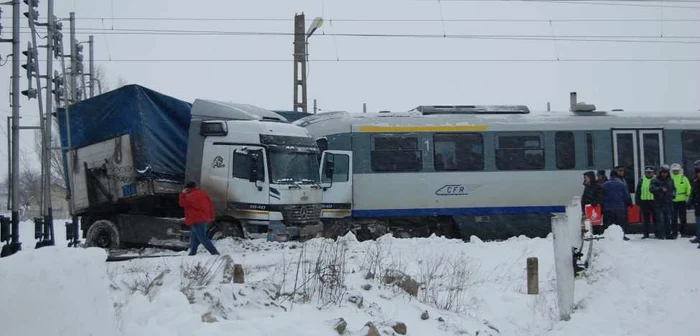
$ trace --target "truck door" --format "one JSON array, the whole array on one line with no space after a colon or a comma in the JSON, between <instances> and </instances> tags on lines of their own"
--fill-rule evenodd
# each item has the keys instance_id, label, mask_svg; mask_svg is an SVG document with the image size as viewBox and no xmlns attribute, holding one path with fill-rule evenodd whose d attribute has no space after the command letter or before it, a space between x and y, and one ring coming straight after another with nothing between
<instances>
[{"instance_id":1,"label":"truck door","mask_svg":"<svg viewBox=\"0 0 700 336\"><path fill-rule=\"evenodd\" d=\"M223 145L215 145L209 147L203 152L200 183L202 188L208 193L215 207L217 214L225 212L228 207L227 201L228 199L228 191L230 164L230 147Z\"/></svg>"},{"instance_id":2,"label":"truck door","mask_svg":"<svg viewBox=\"0 0 700 336\"><path fill-rule=\"evenodd\" d=\"M265 220L269 220L269 177L268 170L265 158L265 149L261 147L251 146L232 146L232 151L231 180L228 191L229 199L229 208L233 216L240 219Z\"/></svg>"},{"instance_id":3,"label":"truck door","mask_svg":"<svg viewBox=\"0 0 700 336\"><path fill-rule=\"evenodd\" d=\"M323 190L323 205L322 218L341 218L350 216L352 208L352 151L342 151L328 150L323 152L322 157L320 171Z\"/></svg>"}]
</instances>

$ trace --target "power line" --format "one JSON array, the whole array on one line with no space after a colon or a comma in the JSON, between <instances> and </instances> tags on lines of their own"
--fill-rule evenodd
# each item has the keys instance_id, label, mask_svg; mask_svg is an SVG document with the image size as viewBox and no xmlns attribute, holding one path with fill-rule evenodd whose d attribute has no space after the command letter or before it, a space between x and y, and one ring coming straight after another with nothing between
<instances>
[{"instance_id":1,"label":"power line","mask_svg":"<svg viewBox=\"0 0 700 336\"><path fill-rule=\"evenodd\" d=\"M700 6L681 5L677 5L677 3L700 3L700 1L694 0L689 0L685 1L681 0L659 1L651 1L629 0L620 1L610 0L440 0L445 2L462 3L489 2L498 3L537 3L579 5L619 6L632 7L660 8L677 9L700 9ZM416 0L414 1L427 2L435 2L438 0ZM663 3L672 3L671 5L661 4ZM656 4L649 4L650 1Z\"/></svg>"},{"instance_id":2,"label":"power line","mask_svg":"<svg viewBox=\"0 0 700 336\"><path fill-rule=\"evenodd\" d=\"M493 35L485 34L394 34L372 33L320 33L318 37L377 38L402 38L431 39L473 39L496 40L543 41L599 42L630 43L653 43L696 44L700 43L700 35L666 35L662 36L648 35L562 35L558 36L546 35L513 35L497 34ZM207 30L178 30L156 29L116 29L80 28L82 34L103 35L171 35L180 37L185 36L294 36L292 32L233 31Z\"/></svg>"},{"instance_id":3,"label":"power line","mask_svg":"<svg viewBox=\"0 0 700 336\"><path fill-rule=\"evenodd\" d=\"M504 62L556 62L579 63L597 63L618 62L623 63L627 62L632 63L638 62L647 63L681 63L700 62L700 58L670 59L602 59L550 59L546 58L538 59L519 59L514 59L309 59L308 62L329 63L351 62L356 63L388 62L405 63L418 62L422 63L429 62L443 62L447 63L452 62L495 62L499 63ZM246 63L292 63L293 59L117 59L103 60L94 60L97 62L132 62L175 63L208 62L231 63L235 62Z\"/></svg>"},{"instance_id":4,"label":"power line","mask_svg":"<svg viewBox=\"0 0 700 336\"><path fill-rule=\"evenodd\" d=\"M541 22L545 23L552 22L663 22L700 22L700 19L660 18L643 18L637 19L615 18L579 18L547 19L488 18L448 18L444 19L416 18L371 18L367 19L359 18L330 18L323 20L329 22L346 22L369 23L373 22L382 23L419 23L460 22ZM95 17L80 17L80 21L104 21L108 20L123 21L203 21L226 22L231 21L254 22L290 22L294 19L280 18L224 18L202 17ZM310 18L305 21L312 21Z\"/></svg>"},{"instance_id":5,"label":"power line","mask_svg":"<svg viewBox=\"0 0 700 336\"><path fill-rule=\"evenodd\" d=\"M373 33L322 33L317 36L361 38L391 38L450 39L474 39L499 40L546 41L597 42L632 43L657 43L688 44L698 44L700 41L691 41L696 39L700 39L700 35L570 35L562 35L558 36L546 35L516 35L494 34L395 34ZM77 28L82 34L103 35L165 35L188 36L293 36L292 32L235 31L207 30L163 29L133 29L119 28L115 29L87 27ZM23 34L30 34L24 30Z\"/></svg>"}]
</instances>

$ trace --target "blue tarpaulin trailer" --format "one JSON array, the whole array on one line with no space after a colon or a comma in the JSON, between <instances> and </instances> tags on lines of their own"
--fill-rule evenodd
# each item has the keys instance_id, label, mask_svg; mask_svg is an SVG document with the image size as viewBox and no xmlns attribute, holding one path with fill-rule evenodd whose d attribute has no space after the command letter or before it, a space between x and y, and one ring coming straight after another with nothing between
<instances>
[{"instance_id":1,"label":"blue tarpaulin trailer","mask_svg":"<svg viewBox=\"0 0 700 336\"><path fill-rule=\"evenodd\" d=\"M191 117L191 104L138 85L128 85L113 91L82 101L70 106L70 128L72 149L81 148L129 134L131 139L131 151L133 156L134 170L146 173L155 178L166 178L178 181L184 180L188 135ZM57 111L62 148L68 148L66 110L62 108Z\"/></svg>"}]
</instances>

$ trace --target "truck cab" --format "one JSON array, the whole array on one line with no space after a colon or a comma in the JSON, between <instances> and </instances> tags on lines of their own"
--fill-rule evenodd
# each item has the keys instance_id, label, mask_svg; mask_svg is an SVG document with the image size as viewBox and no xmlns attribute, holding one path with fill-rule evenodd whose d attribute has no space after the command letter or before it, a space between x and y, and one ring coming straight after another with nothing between
<instances>
[{"instance_id":1,"label":"truck cab","mask_svg":"<svg viewBox=\"0 0 700 336\"><path fill-rule=\"evenodd\" d=\"M212 227L213 235L224 234L228 229L230 235L241 235L258 238L270 235L278 240L312 235L323 230L319 220L321 211L322 193L318 171L318 148L305 129L281 122L268 120L237 120L221 121L211 120L202 122L200 134L206 137L203 146L200 186L210 194L220 219L216 222L229 227Z\"/></svg>"}]
</instances>

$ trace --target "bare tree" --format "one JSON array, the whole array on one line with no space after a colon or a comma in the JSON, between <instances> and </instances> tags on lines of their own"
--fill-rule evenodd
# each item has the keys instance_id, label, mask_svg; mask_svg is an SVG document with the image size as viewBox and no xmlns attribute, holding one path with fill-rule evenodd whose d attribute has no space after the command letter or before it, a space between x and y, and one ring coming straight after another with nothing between
<instances>
[{"instance_id":1,"label":"bare tree","mask_svg":"<svg viewBox=\"0 0 700 336\"><path fill-rule=\"evenodd\" d=\"M119 76L117 80L117 88L119 88L125 86L129 84L127 80L124 77L120 76Z\"/></svg>"},{"instance_id":2,"label":"bare tree","mask_svg":"<svg viewBox=\"0 0 700 336\"><path fill-rule=\"evenodd\" d=\"M95 72L94 77L96 82L96 91L95 89L96 94L103 93L110 91L110 86L108 78L106 74L106 71L102 65L97 65L95 68ZM99 87L102 90L98 90Z\"/></svg>"},{"instance_id":3,"label":"bare tree","mask_svg":"<svg viewBox=\"0 0 700 336\"><path fill-rule=\"evenodd\" d=\"M20 174L19 184L18 188L19 200L20 205L29 203L40 198L41 192L41 175L39 171L29 168L25 168ZM9 177L5 177L1 184L5 189L9 184Z\"/></svg>"},{"instance_id":4,"label":"bare tree","mask_svg":"<svg viewBox=\"0 0 700 336\"><path fill-rule=\"evenodd\" d=\"M53 132L54 136L52 140L51 148L49 159L51 179L50 178L51 184L65 187L65 172L63 164L63 157L60 143L58 135L58 127L57 122L54 122ZM35 152L40 161L42 156L42 133L36 130L34 134Z\"/></svg>"}]
</instances>

